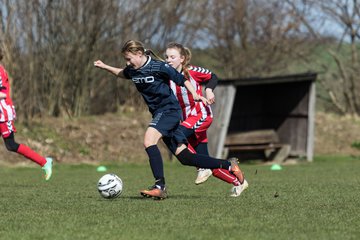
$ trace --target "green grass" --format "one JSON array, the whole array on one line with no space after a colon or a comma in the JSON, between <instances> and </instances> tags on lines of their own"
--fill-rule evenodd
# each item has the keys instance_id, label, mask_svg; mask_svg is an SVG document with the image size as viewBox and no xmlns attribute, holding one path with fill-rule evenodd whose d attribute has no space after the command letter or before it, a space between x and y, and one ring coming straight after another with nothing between
<instances>
[{"instance_id":1,"label":"green grass","mask_svg":"<svg viewBox=\"0 0 360 240\"><path fill-rule=\"evenodd\" d=\"M238 198L229 198L230 186L212 177L204 185L194 186L195 169L181 166L178 162L165 164L169 196L168 200L160 201L140 198L138 191L153 183L149 165L121 164L108 166L108 172L114 172L123 179L125 190L119 198L114 200L102 199L96 189L97 180L105 173L96 173L96 166L86 165L55 165L53 177L50 182L43 181L40 168L24 167L18 168L0 167L1 180L0 189L0 239L221 239L360 239L360 219L359 215L360 203L360 160L350 158L322 157L309 164L300 164L292 166L284 166L282 171L270 171L270 166L250 164L243 164L242 166L251 187Z\"/></svg>"}]
</instances>

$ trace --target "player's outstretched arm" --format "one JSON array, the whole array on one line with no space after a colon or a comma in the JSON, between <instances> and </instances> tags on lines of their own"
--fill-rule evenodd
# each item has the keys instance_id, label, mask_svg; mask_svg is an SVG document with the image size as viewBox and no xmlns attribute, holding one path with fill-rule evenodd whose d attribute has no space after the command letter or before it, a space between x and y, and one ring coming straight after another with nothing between
<instances>
[{"instance_id":1,"label":"player's outstretched arm","mask_svg":"<svg viewBox=\"0 0 360 240\"><path fill-rule=\"evenodd\" d=\"M123 70L122 68L118 68L110 66L104 63L100 60L96 60L98 61L94 61L94 66L107 71L119 77L124 78L125 78L123 74Z\"/></svg>"},{"instance_id":2,"label":"player's outstretched arm","mask_svg":"<svg viewBox=\"0 0 360 240\"><path fill-rule=\"evenodd\" d=\"M190 91L193 96L194 100L197 102L201 101L206 105L210 104L209 103L207 99L202 96L199 96L196 92L195 88L193 86L190 81L186 80L184 83L185 87Z\"/></svg>"}]
</instances>

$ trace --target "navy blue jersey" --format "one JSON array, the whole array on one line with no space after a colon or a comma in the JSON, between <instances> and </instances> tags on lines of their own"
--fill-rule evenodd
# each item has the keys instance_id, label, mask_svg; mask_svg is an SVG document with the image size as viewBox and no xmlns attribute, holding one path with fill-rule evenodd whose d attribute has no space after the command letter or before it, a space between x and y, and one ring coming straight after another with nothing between
<instances>
[{"instance_id":1,"label":"navy blue jersey","mask_svg":"<svg viewBox=\"0 0 360 240\"><path fill-rule=\"evenodd\" d=\"M180 86L184 86L185 79L184 76L175 69L169 65L161 61L155 60L148 56L148 59L144 65L138 69L134 69L132 66L128 66L122 71L125 77L132 80L135 84L138 91L140 92L149 108L149 110L153 115L159 112L162 112L168 110L181 110L180 106L169 85L169 81L170 79Z\"/></svg>"}]
</instances>

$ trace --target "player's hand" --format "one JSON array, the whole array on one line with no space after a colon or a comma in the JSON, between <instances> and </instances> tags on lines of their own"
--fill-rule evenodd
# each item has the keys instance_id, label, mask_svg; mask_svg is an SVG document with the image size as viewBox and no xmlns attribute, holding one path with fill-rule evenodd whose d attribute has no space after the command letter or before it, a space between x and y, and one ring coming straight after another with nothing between
<instances>
[{"instance_id":1,"label":"player's hand","mask_svg":"<svg viewBox=\"0 0 360 240\"><path fill-rule=\"evenodd\" d=\"M105 64L100 60L96 60L98 61L94 61L94 66L99 68L103 68L107 65Z\"/></svg>"},{"instance_id":2,"label":"player's hand","mask_svg":"<svg viewBox=\"0 0 360 240\"><path fill-rule=\"evenodd\" d=\"M195 103L196 102L202 102L206 105L209 105L209 103L207 99L205 97L197 95L196 97L194 96Z\"/></svg>"},{"instance_id":3,"label":"player's hand","mask_svg":"<svg viewBox=\"0 0 360 240\"><path fill-rule=\"evenodd\" d=\"M214 103L215 103L215 95L212 90L213 89L207 88L205 92L206 92L206 97L208 101L208 102L210 105Z\"/></svg>"}]
</instances>

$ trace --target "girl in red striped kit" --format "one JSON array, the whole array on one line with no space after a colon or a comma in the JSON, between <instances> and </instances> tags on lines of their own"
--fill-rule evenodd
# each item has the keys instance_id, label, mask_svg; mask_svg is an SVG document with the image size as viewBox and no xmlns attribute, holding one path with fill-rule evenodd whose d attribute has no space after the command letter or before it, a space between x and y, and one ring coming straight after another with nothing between
<instances>
[{"instance_id":1,"label":"girl in red striped kit","mask_svg":"<svg viewBox=\"0 0 360 240\"><path fill-rule=\"evenodd\" d=\"M12 101L10 97L10 85L7 72L4 67L0 63L0 133L4 141L7 150L18 153L40 165L45 172L45 180L48 181L52 174L52 158L45 158L41 156L27 146L23 144L19 144L15 141L14 134L16 131L14 124L14 121L16 117L15 108ZM0 47L0 62L3 58L2 50Z\"/></svg>"},{"instance_id":2,"label":"girl in red striped kit","mask_svg":"<svg viewBox=\"0 0 360 240\"><path fill-rule=\"evenodd\" d=\"M184 120L179 127L188 139L189 143L189 149L193 148L194 151L201 154L209 155L207 145L208 141L206 132L213 120L213 115L210 106L200 102L194 101L191 93L185 88L170 81L170 86L179 102L181 107ZM217 84L218 79L216 75L207 69L190 65L191 56L191 52L189 49L178 43L172 43L168 44L165 55L167 63L173 67L179 72L183 74L192 84L198 95L203 96L203 84L205 87L205 94L208 101L211 104L215 102L215 96L213 92ZM238 197L248 186L246 179L242 185L236 177L227 170L223 169L203 169L199 168L197 179L195 180L195 184L200 184L206 181L211 174L220 179L233 185L231 196Z\"/></svg>"}]
</instances>

